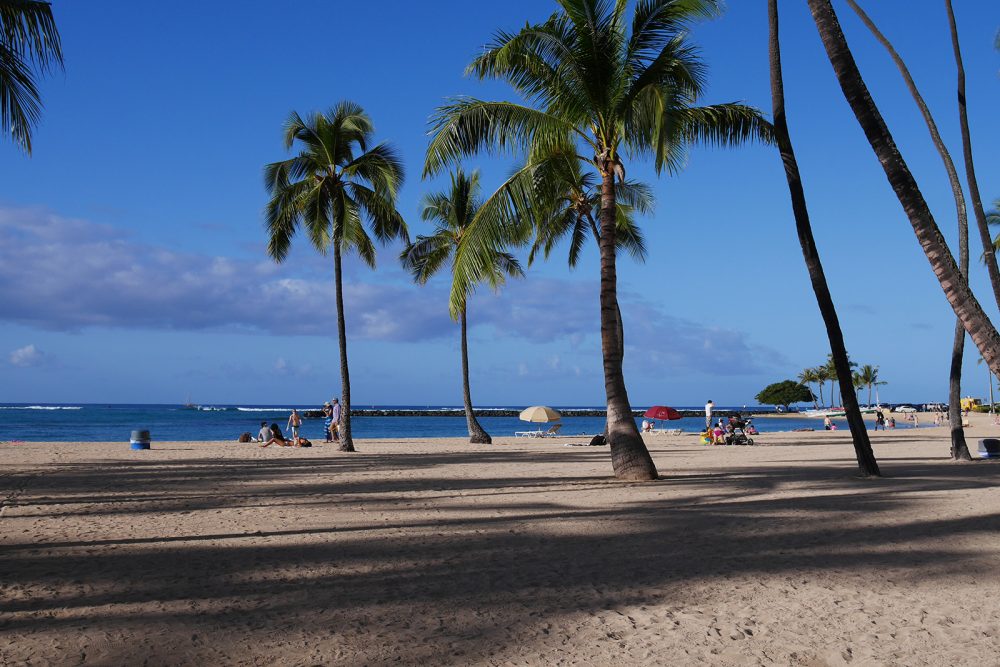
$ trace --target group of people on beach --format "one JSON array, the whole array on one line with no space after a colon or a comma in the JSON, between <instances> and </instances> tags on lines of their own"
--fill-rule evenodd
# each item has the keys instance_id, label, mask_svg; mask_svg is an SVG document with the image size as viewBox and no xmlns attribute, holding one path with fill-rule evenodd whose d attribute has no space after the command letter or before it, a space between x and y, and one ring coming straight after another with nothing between
<instances>
[{"instance_id":1,"label":"group of people on beach","mask_svg":"<svg viewBox=\"0 0 1000 667\"><path fill-rule=\"evenodd\" d=\"M290 438L286 438L279 425L275 423L268 424L265 420L261 422L259 431L256 439L260 446L265 448L271 445L303 447L312 447L312 442L301 435L300 430L303 423L302 415L296 409L292 409L285 428L290 434ZM331 402L326 402L321 411L324 421L324 434L326 443L339 442L339 435L341 412L341 407L337 398L333 398Z\"/></svg>"}]
</instances>

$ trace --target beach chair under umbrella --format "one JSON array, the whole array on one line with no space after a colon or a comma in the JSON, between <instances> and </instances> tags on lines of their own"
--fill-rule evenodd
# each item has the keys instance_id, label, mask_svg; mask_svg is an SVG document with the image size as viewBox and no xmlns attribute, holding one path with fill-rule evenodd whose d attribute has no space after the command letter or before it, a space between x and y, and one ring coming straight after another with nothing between
<instances>
[{"instance_id":1,"label":"beach chair under umbrella","mask_svg":"<svg viewBox=\"0 0 1000 667\"><path fill-rule=\"evenodd\" d=\"M557 421L561 419L561 415L553 409L546 406L532 406L522 411L519 416L520 420L535 423L548 423ZM538 429L537 431L529 431L515 432L515 436L520 437L542 437L545 433Z\"/></svg>"}]
</instances>

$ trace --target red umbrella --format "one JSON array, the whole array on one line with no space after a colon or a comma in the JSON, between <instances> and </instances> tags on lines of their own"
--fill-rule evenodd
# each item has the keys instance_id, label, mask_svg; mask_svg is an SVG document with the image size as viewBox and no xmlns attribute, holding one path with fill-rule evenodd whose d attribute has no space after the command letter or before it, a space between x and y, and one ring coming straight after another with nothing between
<instances>
[{"instance_id":1,"label":"red umbrella","mask_svg":"<svg viewBox=\"0 0 1000 667\"><path fill-rule=\"evenodd\" d=\"M646 411L643 416L657 420L677 420L682 418L682 415L673 408L665 406L653 406Z\"/></svg>"}]
</instances>

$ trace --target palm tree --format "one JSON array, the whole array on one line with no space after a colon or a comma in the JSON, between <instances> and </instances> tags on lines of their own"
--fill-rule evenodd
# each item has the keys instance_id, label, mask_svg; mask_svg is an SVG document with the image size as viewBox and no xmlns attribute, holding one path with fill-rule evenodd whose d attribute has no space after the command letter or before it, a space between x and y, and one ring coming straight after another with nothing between
<instances>
[{"instance_id":1,"label":"palm tree","mask_svg":"<svg viewBox=\"0 0 1000 667\"><path fill-rule=\"evenodd\" d=\"M997 303L1000 308L1000 270L990 237L987 218L984 209L977 180L972 150L972 144L967 112L966 77L957 30L957 26L951 0L945 0L954 55L957 71L957 94L958 112L967 182L969 190L970 200L984 249L983 260L986 264ZM966 276L968 273L967 263L960 260L960 264L966 267Z\"/></svg>"},{"instance_id":2,"label":"palm tree","mask_svg":"<svg viewBox=\"0 0 1000 667\"><path fill-rule=\"evenodd\" d=\"M41 116L42 103L36 82L36 76L64 66L60 36L51 12L51 3L41 0L0 0L0 132L10 136L17 145L30 156L32 148L32 131Z\"/></svg>"},{"instance_id":3,"label":"palm tree","mask_svg":"<svg viewBox=\"0 0 1000 667\"><path fill-rule=\"evenodd\" d=\"M906 65L889 41L869 17L854 0L846 0L854 11L888 52L901 74L926 124L933 143L943 162L953 194L958 225L959 268L964 277L968 279L969 261L968 224L965 198L957 171L950 154L941 137L936 124ZM960 409L962 360L964 355L965 329L961 320L956 318L949 378L949 406L952 441L952 451L968 455ZM1000 274L985 217L977 214L978 227L984 249L983 260L987 267L996 301L1000 307ZM964 97L965 79L958 47L954 19L950 9L950 0L945 0L948 7L956 56L959 66L959 98L960 116L965 120L965 106ZM971 148L966 144L966 169L972 169ZM963 142L968 139L967 120L963 125ZM974 179L970 176L970 184L974 184Z\"/></svg>"},{"instance_id":4,"label":"palm tree","mask_svg":"<svg viewBox=\"0 0 1000 667\"><path fill-rule=\"evenodd\" d=\"M569 236L568 263L570 268L576 268L586 238L592 237L599 246L601 233L593 212L601 208L601 192L595 174L584 172L575 153L562 153L562 159L555 159L554 153L535 170L535 202L533 207L535 236L527 259L531 265L540 251L546 260L555 246ZM653 211L654 197L648 185L632 181L616 182L616 241L619 251L624 250L640 262L645 260L646 250L643 236L634 219L634 213L647 214Z\"/></svg>"},{"instance_id":5,"label":"palm tree","mask_svg":"<svg viewBox=\"0 0 1000 667\"><path fill-rule=\"evenodd\" d=\"M861 474L868 477L881 475L874 455L853 387L851 368L839 321L825 275L812 230L800 174L787 124L781 63L777 0L768 0L769 33L769 62L773 117L775 135L786 176L797 234L809 276L826 329L831 348L830 362L826 366L832 365L841 387L856 457Z\"/></svg>"},{"instance_id":6,"label":"palm tree","mask_svg":"<svg viewBox=\"0 0 1000 667\"><path fill-rule=\"evenodd\" d=\"M694 20L713 17L719 13L718 0L640 0L635 6L631 28L626 23L627 0L559 0L560 10L541 23L526 26L516 33L501 32L467 70L482 79L505 79L528 103L486 101L460 97L438 110L425 164L425 173L436 173L451 163L483 150L527 154L529 162L509 179L495 196L505 210L531 211L533 172L557 150L571 145L582 164L600 178L600 318L609 440L615 477L639 480L655 479L658 473L635 425L622 371L621 336L617 296L617 184L624 181L627 159L652 155L658 171L681 169L688 144L737 145L753 139L770 140L770 126L756 109L741 104L697 105L705 90L704 66L689 40L687 28ZM496 238L507 216L478 216L469 233ZM480 270L487 262L481 258L475 262Z\"/></svg>"},{"instance_id":7,"label":"palm tree","mask_svg":"<svg viewBox=\"0 0 1000 667\"><path fill-rule=\"evenodd\" d=\"M400 257L404 267L411 272L416 282L424 284L449 261L453 277L467 272L467 267L458 261L457 249L462 242L464 234L480 207L480 188L478 171L467 175L460 170L452 174L450 191L426 195L423 205L422 219L436 223L432 236L418 236L415 242L406 247ZM460 322L464 406L471 444L491 444L491 438L476 419L472 405L469 376L467 325L468 293L459 302L450 304L451 315ZM498 243L491 243L481 254L491 253L494 258L491 272L485 277L492 288L498 289L508 277L523 277L523 272L517 258L500 248Z\"/></svg>"},{"instance_id":8,"label":"palm tree","mask_svg":"<svg viewBox=\"0 0 1000 667\"><path fill-rule=\"evenodd\" d=\"M325 114L317 112L305 119L293 112L284 126L284 144L287 151L298 145L300 153L289 159L265 166L265 185L271 197L265 212L269 240L268 253L279 264L287 257L294 234L301 225L316 249L324 255L332 251L335 271L335 289L342 388L341 451L354 451L350 417L351 401L342 280L342 255L353 250L370 268L375 266L376 250L363 221L367 220L372 233L383 244L397 238L409 242L406 226L394 204L404 177L403 166L394 149L386 142L371 146L374 128L369 116L355 103L343 100Z\"/></svg>"},{"instance_id":9,"label":"palm tree","mask_svg":"<svg viewBox=\"0 0 1000 667\"><path fill-rule=\"evenodd\" d=\"M807 368L802 370L797 377L800 383L811 388L812 383L820 384L819 375L816 368ZM813 393L814 409L818 409L819 407L816 398L816 394ZM822 389L820 386L820 397L822 394Z\"/></svg>"},{"instance_id":10,"label":"palm tree","mask_svg":"<svg viewBox=\"0 0 1000 667\"><path fill-rule=\"evenodd\" d=\"M977 301L945 241L924 198L897 147L862 78L845 39L835 12L829 0L807 0L815 23L842 90L882 167L907 216L949 303L993 371L1000 372L1000 334Z\"/></svg>"},{"instance_id":11,"label":"palm tree","mask_svg":"<svg viewBox=\"0 0 1000 667\"><path fill-rule=\"evenodd\" d=\"M825 365L823 366L819 366L812 369L815 374L819 389L819 399L822 406L826 405L823 392L826 382L834 379Z\"/></svg>"},{"instance_id":12,"label":"palm tree","mask_svg":"<svg viewBox=\"0 0 1000 667\"><path fill-rule=\"evenodd\" d=\"M861 383L861 387L868 387L868 398L867 403L869 407L872 405L871 396L873 387L877 384L886 384L879 381L879 367L866 364L861 366L855 374L859 379Z\"/></svg>"}]
</instances>

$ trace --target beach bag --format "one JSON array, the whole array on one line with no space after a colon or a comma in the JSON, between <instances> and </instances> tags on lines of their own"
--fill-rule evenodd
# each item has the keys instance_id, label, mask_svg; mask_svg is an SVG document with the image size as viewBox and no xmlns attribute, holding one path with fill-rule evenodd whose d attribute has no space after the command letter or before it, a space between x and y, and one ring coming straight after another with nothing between
<instances>
[{"instance_id":1,"label":"beach bag","mask_svg":"<svg viewBox=\"0 0 1000 667\"><path fill-rule=\"evenodd\" d=\"M238 437L238 442L243 443L247 443L252 442L252 436L250 432L244 432Z\"/></svg>"}]
</instances>

